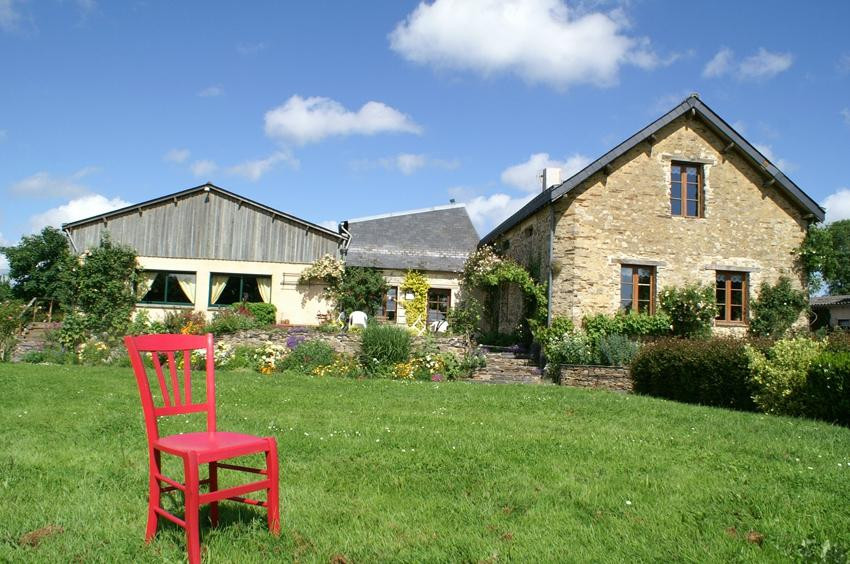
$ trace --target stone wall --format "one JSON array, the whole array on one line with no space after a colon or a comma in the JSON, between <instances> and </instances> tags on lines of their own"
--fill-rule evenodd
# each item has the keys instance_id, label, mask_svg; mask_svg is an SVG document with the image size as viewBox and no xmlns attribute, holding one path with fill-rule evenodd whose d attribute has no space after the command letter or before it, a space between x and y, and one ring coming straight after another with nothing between
<instances>
[{"instance_id":1,"label":"stone wall","mask_svg":"<svg viewBox=\"0 0 850 564\"><path fill-rule=\"evenodd\" d=\"M318 340L328 343L336 352L348 354L357 354L360 349L360 334L356 332L324 333L310 328L300 327L286 328L258 329L241 331L216 338L216 342L221 342L236 346L240 345L258 347L267 342L285 346L290 337L302 338L306 340ZM455 336L438 335L433 337L433 341L438 350L442 352L452 352L458 355L465 355L466 349L463 338ZM414 336L413 341L414 347L425 343L425 338Z\"/></svg>"},{"instance_id":2,"label":"stone wall","mask_svg":"<svg viewBox=\"0 0 850 564\"><path fill-rule=\"evenodd\" d=\"M555 230L551 266L553 274L552 315L569 317L579 324L584 315L615 313L619 306L621 264L636 264L656 267L656 293L666 286L681 286L692 281L714 285L716 270L741 270L749 273L749 299L754 299L762 282L774 283L782 275L788 275L797 289L803 287L803 278L795 252L805 235L807 225L802 212L774 187L764 187L764 176L735 151L723 152L725 143L700 120L681 117L657 132L655 144L643 143L613 162L608 175L600 171L554 204ZM673 160L702 162L704 173L705 214L702 218L674 217L670 211L670 167ZM550 211L546 206L505 234L500 240L510 240L509 252L522 262L548 254L548 239L532 237L527 245L521 244L524 229L533 224L535 234L548 220ZM516 315L515 309L503 309L500 321L509 325L508 315ZM717 332L743 330L723 327Z\"/></svg>"},{"instance_id":3,"label":"stone wall","mask_svg":"<svg viewBox=\"0 0 850 564\"><path fill-rule=\"evenodd\" d=\"M589 365L560 365L559 369L558 384L576 387L605 389L605 390L629 393L633 391L632 382L629 369L625 367L617 367Z\"/></svg>"}]
</instances>

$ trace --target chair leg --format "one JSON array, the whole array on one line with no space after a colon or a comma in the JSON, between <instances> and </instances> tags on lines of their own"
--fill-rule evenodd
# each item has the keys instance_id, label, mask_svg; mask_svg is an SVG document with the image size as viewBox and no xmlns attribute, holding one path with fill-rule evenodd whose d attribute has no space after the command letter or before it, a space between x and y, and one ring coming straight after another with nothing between
<instances>
[{"instance_id":1,"label":"chair leg","mask_svg":"<svg viewBox=\"0 0 850 564\"><path fill-rule=\"evenodd\" d=\"M279 535L280 529L279 500L279 477L277 448L275 439L268 437L268 449L266 452L266 465L268 473L268 478L271 484L267 491L267 512L268 524L270 532L275 535Z\"/></svg>"},{"instance_id":2,"label":"chair leg","mask_svg":"<svg viewBox=\"0 0 850 564\"><path fill-rule=\"evenodd\" d=\"M150 452L149 492L148 515L145 536L145 541L150 542L154 537L157 531L158 523L158 516L154 509L160 505L160 483L155 477L155 473L161 473L161 453L155 449Z\"/></svg>"},{"instance_id":3,"label":"chair leg","mask_svg":"<svg viewBox=\"0 0 850 564\"><path fill-rule=\"evenodd\" d=\"M217 473L218 466L216 462L209 462L209 492L218 491L218 478ZM210 502L210 517L211 525L215 528L218 524L219 517L218 506L218 501Z\"/></svg>"},{"instance_id":4,"label":"chair leg","mask_svg":"<svg viewBox=\"0 0 850 564\"><path fill-rule=\"evenodd\" d=\"M199 466L195 452L190 452L184 460L185 496L185 502L184 517L187 541L188 557L189 564L200 564L199 506Z\"/></svg>"}]
</instances>

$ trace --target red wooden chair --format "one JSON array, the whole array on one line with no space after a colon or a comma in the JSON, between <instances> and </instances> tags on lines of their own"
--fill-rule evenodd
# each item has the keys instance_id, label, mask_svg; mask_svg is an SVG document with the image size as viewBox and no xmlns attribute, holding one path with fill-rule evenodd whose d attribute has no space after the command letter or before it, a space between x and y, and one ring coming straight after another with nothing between
<instances>
[{"instance_id":1,"label":"red wooden chair","mask_svg":"<svg viewBox=\"0 0 850 564\"><path fill-rule=\"evenodd\" d=\"M266 507L269 530L275 535L279 534L278 460L275 438L216 431L216 416L213 335L146 335L124 339L136 377L144 413L149 453L149 500L146 539L149 543L156 533L159 516L167 519L186 529L190 564L200 563L199 505L210 503L210 517L213 527L218 523L218 501L229 500ZM159 437L157 417L206 412L207 431ZM193 403L191 393L191 351L204 348L206 352L206 396L202 403ZM262 480L225 489L218 490L218 472L220 468L263 475ZM162 452L183 458L184 482L179 482L160 473ZM160 507L160 494L176 490L183 492L185 507L183 520ZM142 356L146 351L150 353L163 401L162 405L155 405ZM266 468L254 468L218 462L223 459L264 452ZM246 493L266 489L266 501L241 497ZM183 358L182 392L175 355L182 352ZM208 463L208 479L199 480L199 466ZM165 355L170 379L165 376L159 355ZM200 493L201 484L209 485L207 493Z\"/></svg>"}]
</instances>

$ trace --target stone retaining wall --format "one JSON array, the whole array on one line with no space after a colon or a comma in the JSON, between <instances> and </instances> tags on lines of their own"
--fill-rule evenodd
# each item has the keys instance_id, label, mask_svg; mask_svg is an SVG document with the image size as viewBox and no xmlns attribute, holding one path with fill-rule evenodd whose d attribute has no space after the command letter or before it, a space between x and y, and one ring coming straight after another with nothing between
<instances>
[{"instance_id":1,"label":"stone retaining wall","mask_svg":"<svg viewBox=\"0 0 850 564\"><path fill-rule=\"evenodd\" d=\"M237 346L243 345L257 347L267 342L285 346L290 338L297 338L307 340L318 340L328 343L336 352L348 354L357 354L360 349L360 334L356 332L324 333L311 328L299 327L285 328L259 329L246 330L217 337L215 341ZM451 352L460 356L466 353L466 349L463 338L455 336L438 335L433 337L433 341L439 352ZM421 337L413 337L414 347L423 344L427 338Z\"/></svg>"},{"instance_id":2,"label":"stone retaining wall","mask_svg":"<svg viewBox=\"0 0 850 564\"><path fill-rule=\"evenodd\" d=\"M628 393L633 391L629 368L591 365L560 365L557 381L561 385L589 388L596 388Z\"/></svg>"}]
</instances>

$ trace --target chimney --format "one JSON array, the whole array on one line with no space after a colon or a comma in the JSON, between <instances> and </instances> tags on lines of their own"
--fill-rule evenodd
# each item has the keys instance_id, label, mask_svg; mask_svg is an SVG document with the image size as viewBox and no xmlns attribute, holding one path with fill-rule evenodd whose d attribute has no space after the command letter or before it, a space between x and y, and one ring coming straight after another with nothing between
<instances>
[{"instance_id":1,"label":"chimney","mask_svg":"<svg viewBox=\"0 0 850 564\"><path fill-rule=\"evenodd\" d=\"M560 168L554 167L548 167L543 169L541 176L542 180L542 190L544 191L552 186L559 185L561 182L561 172Z\"/></svg>"}]
</instances>

